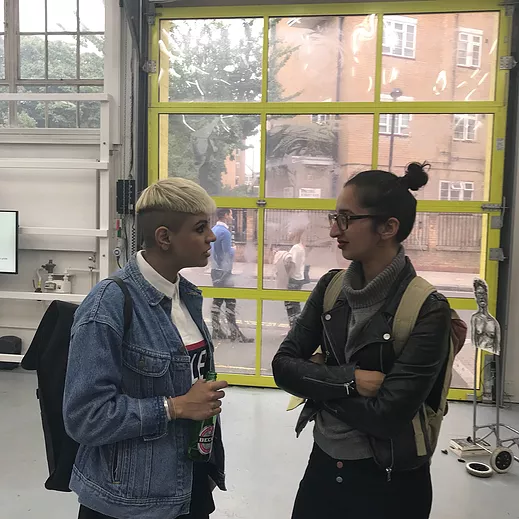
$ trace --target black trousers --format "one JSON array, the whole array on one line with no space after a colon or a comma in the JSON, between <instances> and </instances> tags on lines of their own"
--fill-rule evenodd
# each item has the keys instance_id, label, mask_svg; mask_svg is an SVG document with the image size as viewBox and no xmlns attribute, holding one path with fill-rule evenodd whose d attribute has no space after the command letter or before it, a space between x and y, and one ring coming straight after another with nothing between
<instances>
[{"instance_id":1,"label":"black trousers","mask_svg":"<svg viewBox=\"0 0 519 519\"><path fill-rule=\"evenodd\" d=\"M300 484L293 511L292 519L316 519L317 517L339 519L363 518L370 519L429 519L432 503L432 489L429 464L426 464L417 470L406 472L394 472L389 482L386 472L379 468L373 460L341 461L333 459L321 450L318 446L314 445L306 472Z\"/></svg>"},{"instance_id":2,"label":"black trousers","mask_svg":"<svg viewBox=\"0 0 519 519\"><path fill-rule=\"evenodd\" d=\"M181 516L177 519L209 519L210 514L215 511L215 505L212 495L212 491L208 474L207 464L203 463L199 463L194 465L193 483L193 487L191 503L191 510L189 514ZM115 519L113 518L89 509L81 505L79 511L78 519ZM138 519L138 515L135 515L135 519Z\"/></svg>"}]
</instances>

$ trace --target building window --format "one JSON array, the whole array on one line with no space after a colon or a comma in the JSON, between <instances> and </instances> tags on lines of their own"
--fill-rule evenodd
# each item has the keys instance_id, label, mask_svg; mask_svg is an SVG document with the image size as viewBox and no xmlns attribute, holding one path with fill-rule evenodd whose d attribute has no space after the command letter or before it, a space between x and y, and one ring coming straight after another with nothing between
<instances>
[{"instance_id":1,"label":"building window","mask_svg":"<svg viewBox=\"0 0 519 519\"><path fill-rule=\"evenodd\" d=\"M472 201L474 192L474 182L448 181L440 181L440 201Z\"/></svg>"},{"instance_id":2,"label":"building window","mask_svg":"<svg viewBox=\"0 0 519 519\"><path fill-rule=\"evenodd\" d=\"M14 93L98 93L103 91L104 79L105 0L5 0L6 13L17 12L19 16L5 25L5 36L0 32L0 91L7 90ZM98 128L100 124L100 103L76 102L27 102L9 102L0 106L0 120L8 122L8 126L16 126L26 128ZM4 40L12 44L6 46L5 62L13 65L6 70L4 65Z\"/></svg>"},{"instance_id":3,"label":"building window","mask_svg":"<svg viewBox=\"0 0 519 519\"><path fill-rule=\"evenodd\" d=\"M384 16L383 44L383 54L387 55L415 59L416 43L417 19L399 16Z\"/></svg>"},{"instance_id":4,"label":"building window","mask_svg":"<svg viewBox=\"0 0 519 519\"><path fill-rule=\"evenodd\" d=\"M482 38L483 32L478 30L468 29L460 29L459 32L458 39L457 62L458 66L474 68L479 68L481 64Z\"/></svg>"},{"instance_id":5,"label":"building window","mask_svg":"<svg viewBox=\"0 0 519 519\"><path fill-rule=\"evenodd\" d=\"M454 114L454 140L474 142L477 138L478 119L478 115L474 114Z\"/></svg>"},{"instance_id":6,"label":"building window","mask_svg":"<svg viewBox=\"0 0 519 519\"><path fill-rule=\"evenodd\" d=\"M393 135L404 136L409 136L409 128L412 115L408 114L380 114L379 133L383 135L391 135L392 131L392 120L394 116L394 128Z\"/></svg>"},{"instance_id":7,"label":"building window","mask_svg":"<svg viewBox=\"0 0 519 519\"><path fill-rule=\"evenodd\" d=\"M312 122L321 125L327 124L326 123L333 120L334 116L333 114L313 114L309 117L311 117Z\"/></svg>"}]
</instances>

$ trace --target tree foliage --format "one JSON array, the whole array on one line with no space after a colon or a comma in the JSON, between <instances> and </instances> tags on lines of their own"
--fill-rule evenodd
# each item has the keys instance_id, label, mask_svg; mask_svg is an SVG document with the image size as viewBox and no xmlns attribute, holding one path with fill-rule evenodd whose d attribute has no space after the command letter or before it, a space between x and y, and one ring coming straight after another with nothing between
<instances>
[{"instance_id":1,"label":"tree foliage","mask_svg":"<svg viewBox=\"0 0 519 519\"><path fill-rule=\"evenodd\" d=\"M196 20L172 22L171 27L164 35L163 55L169 63L169 101L174 102L249 102L254 114L254 103L262 100L263 53L262 20ZM260 131L260 119L258 115L170 115L169 120L169 175L187 178L197 181L212 195L247 195L247 190L243 185L232 189L222 185L222 175L226 170L226 160L234 160L234 151L246 149L246 140ZM281 85L275 79L275 69L287 60L294 49L284 47L276 50L276 57L270 61L271 72L274 78L269 81L269 101L283 101Z\"/></svg>"}]
</instances>

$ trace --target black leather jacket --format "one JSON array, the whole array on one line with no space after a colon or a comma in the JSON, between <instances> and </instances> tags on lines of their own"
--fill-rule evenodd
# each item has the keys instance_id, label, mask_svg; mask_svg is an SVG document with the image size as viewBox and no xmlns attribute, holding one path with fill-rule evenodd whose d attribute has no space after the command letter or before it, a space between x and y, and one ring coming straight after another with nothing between
<instances>
[{"instance_id":1,"label":"black leather jacket","mask_svg":"<svg viewBox=\"0 0 519 519\"><path fill-rule=\"evenodd\" d=\"M434 410L438 409L446 371L451 325L450 306L441 294L435 293L428 297L419 314L417 322L401 355L395 358L392 342L392 327L393 319L405 289L416 274L408 258L406 265L392 288L384 306L367 324L358 335L356 348L349 362L344 358L350 309L345 299L341 295L332 310L323 315L323 299L326 288L338 270L331 271L321 278L305 306L296 324L281 345L273 361L273 372L277 385L291 394L308 399L299 419L296 429L298 435L320 410L326 410L351 426L367 434L377 463L391 474L391 470L409 470L418 467L429 460L431 453L424 457L417 456L412 420L425 403ZM350 390L356 368L383 372L387 376L376 397L365 398ZM325 366L308 361L320 344L325 355Z\"/></svg>"}]
</instances>

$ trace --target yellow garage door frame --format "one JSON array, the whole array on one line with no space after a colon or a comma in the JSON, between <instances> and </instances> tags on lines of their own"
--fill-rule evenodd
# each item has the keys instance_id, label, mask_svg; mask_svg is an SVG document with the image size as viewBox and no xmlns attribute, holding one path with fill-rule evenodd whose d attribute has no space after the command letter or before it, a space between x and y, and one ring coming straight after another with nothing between
<instances>
[{"instance_id":1,"label":"yellow garage door frame","mask_svg":"<svg viewBox=\"0 0 519 519\"><path fill-rule=\"evenodd\" d=\"M383 15L395 15L493 11L499 13L499 30L494 101L406 102L404 111L409 114L489 114L493 116L493 131L488 140L488 152L491 156L490 167L487 166L486 201L449 201L419 200L418 207L419 212L438 213L439 212L483 214L483 232L480 276L485 278L489 286L490 310L495 313L498 281L498 262L488 259L489 249L500 247L500 230L491 228L489 215L494 211L482 207L483 203L499 206L502 202L504 158L503 142L505 138L509 72L499 68L499 58L509 55L511 32L511 11L500 2L478 0L340 4L183 8L163 8L158 10L150 39L151 59L159 63L159 29L161 20L261 17L264 21L262 102L254 103L159 102L159 73L150 73L149 138L149 184L167 175L167 171L160 171L160 115L165 114L259 114L261 122L261 151L262 155L259 200L267 200L267 209L304 210L333 210L336 202L330 199L286 199L265 197L266 161L266 123L268 114L373 114L372 168L378 166L379 122L381 113L400 113L403 109L395 103L381 102ZM266 102L267 97L269 18L276 17L366 15L377 15L377 45L374 102L364 102L308 103L288 102L284 103ZM256 198L214 197L218 207L248 208L258 210L258 268L256 289L231 289L203 288L203 297L230 297L257 301L257 323L262 323L263 301L306 301L309 292L267 290L263 288L264 219L266 207L258 207ZM276 387L273 378L261 375L262 334L261 326L256 326L256 359L254 375L229 374L225 377L231 384L262 387ZM452 298L450 302L453 308L463 310L476 310L474 299ZM464 400L471 397L471 389L452 389L449 396L453 399Z\"/></svg>"}]
</instances>

